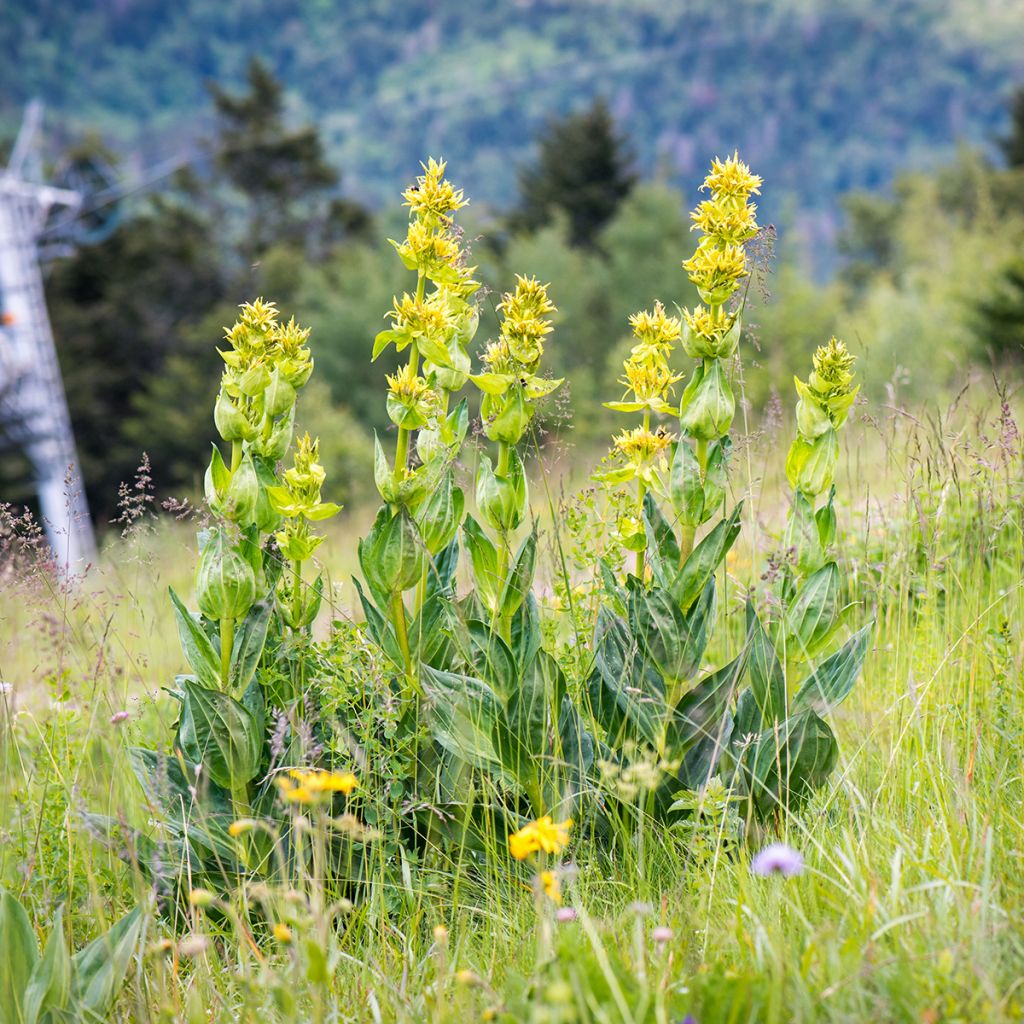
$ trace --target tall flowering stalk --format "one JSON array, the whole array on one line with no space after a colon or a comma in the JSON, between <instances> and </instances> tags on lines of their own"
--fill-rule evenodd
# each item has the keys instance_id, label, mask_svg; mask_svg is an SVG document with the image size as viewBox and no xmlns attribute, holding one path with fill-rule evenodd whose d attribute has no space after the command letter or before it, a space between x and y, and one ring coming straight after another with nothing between
<instances>
[{"instance_id":1,"label":"tall flowering stalk","mask_svg":"<svg viewBox=\"0 0 1024 1024\"><path fill-rule=\"evenodd\" d=\"M671 415L674 411L668 400L674 384L682 378L671 370L669 360L674 344L680 337L680 319L666 316L663 304L656 302L653 310L635 313L628 319L637 341L623 365L624 375L620 381L627 389L621 400L604 403L605 407L624 413L642 413L642 425L622 432L613 438L612 456L619 463L615 468L595 475L598 480L619 484L635 480L637 491L635 513L620 516L617 533L623 546L636 553L636 576L644 578L644 558L647 542L643 519L644 499L649 490L664 496L663 482L667 465L668 450L674 438L663 426L652 432L652 414Z\"/></svg>"},{"instance_id":2,"label":"tall flowering stalk","mask_svg":"<svg viewBox=\"0 0 1024 1024\"><path fill-rule=\"evenodd\" d=\"M360 542L360 562L372 595L384 610L389 637L384 646L402 666L407 679L415 684L418 658L410 634L410 619L403 594L415 587L414 615L419 615L428 596L431 565L452 542L462 518L465 496L452 480L451 467L469 427L466 402L449 411L451 396L464 387L471 367L467 349L478 325L478 310L468 301L478 287L465 261L454 217L467 203L464 193L445 178L446 163L430 158L417 180L402 193L411 215L405 239L391 242L405 266L417 276L413 293L395 297L387 316L391 325L376 336L372 355L375 360L390 346L409 354L405 363L387 378L387 413L397 429L393 465L389 465L379 440L375 440L375 481L384 503L369 536Z\"/></svg>"},{"instance_id":3,"label":"tall flowering stalk","mask_svg":"<svg viewBox=\"0 0 1024 1024\"><path fill-rule=\"evenodd\" d=\"M519 274L515 291L504 294L498 309L502 315L499 337L487 346L483 358L486 370L470 378L482 393L481 411L484 434L498 445L496 466L486 454L481 457L476 478L476 500L481 519L499 534L493 568L477 573L478 589L494 621L506 633L509 620L517 605L506 586L511 552L510 537L527 516L528 489L524 466L516 447L525 434L534 415L537 401L554 391L562 381L538 375L545 341L552 329L548 315L556 311L544 284ZM467 539L476 564L490 563L488 544L470 520ZM521 553L531 552L530 578L532 578L532 545Z\"/></svg>"}]
</instances>

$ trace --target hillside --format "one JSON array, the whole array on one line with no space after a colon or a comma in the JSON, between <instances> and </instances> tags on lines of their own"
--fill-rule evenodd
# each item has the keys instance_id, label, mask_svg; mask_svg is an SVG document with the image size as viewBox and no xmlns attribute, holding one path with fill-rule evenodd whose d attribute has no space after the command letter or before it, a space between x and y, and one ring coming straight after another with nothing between
<instances>
[{"instance_id":1,"label":"hillside","mask_svg":"<svg viewBox=\"0 0 1024 1024\"><path fill-rule=\"evenodd\" d=\"M282 0L238 0L229 4L148 0L5 0L0 27L0 126L12 130L24 99L39 94L68 131L99 128L117 147L152 157L194 147L209 111L206 82L239 83L250 55L259 53L286 82L296 117L316 118L352 192L373 203L391 194L423 154L444 152L473 196L500 207L512 202L516 166L529 157L531 141L546 118L605 95L633 142L642 169L691 183L710 154L738 146L779 195L794 195L827 232L834 218L836 196L850 188L884 186L898 169L933 165L947 158L958 140L985 146L1004 125L1007 94L1024 75L1024 22L1004 0L736 0L663 3L652 0L537 0L471 5L440 0L287 3ZM768 213L780 217L786 207L779 201Z\"/></svg>"}]
</instances>

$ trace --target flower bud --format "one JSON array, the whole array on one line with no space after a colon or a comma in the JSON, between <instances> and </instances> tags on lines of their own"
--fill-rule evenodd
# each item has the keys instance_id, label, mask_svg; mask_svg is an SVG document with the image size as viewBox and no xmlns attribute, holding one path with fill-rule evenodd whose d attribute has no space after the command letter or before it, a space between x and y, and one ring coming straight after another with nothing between
<instances>
[{"instance_id":1,"label":"flower bud","mask_svg":"<svg viewBox=\"0 0 1024 1024\"><path fill-rule=\"evenodd\" d=\"M489 439L514 445L521 439L531 419L532 410L526 402L522 387L514 386L499 400L495 400L493 396L486 396L484 404L487 408L485 416L493 409L497 410L485 423L484 432Z\"/></svg>"},{"instance_id":2,"label":"flower bud","mask_svg":"<svg viewBox=\"0 0 1024 1024\"><path fill-rule=\"evenodd\" d=\"M735 413L735 400L721 364L718 360L713 360L696 369L682 397L680 407L680 426L690 436L700 440L715 440L724 436L728 431Z\"/></svg>"},{"instance_id":3,"label":"flower bud","mask_svg":"<svg viewBox=\"0 0 1024 1024\"><path fill-rule=\"evenodd\" d=\"M237 406L223 389L219 393L216 401L214 413L215 425L221 437L227 441L245 440L251 438L252 430L245 415Z\"/></svg>"},{"instance_id":4,"label":"flower bud","mask_svg":"<svg viewBox=\"0 0 1024 1024\"><path fill-rule=\"evenodd\" d=\"M203 548L198 564L196 576L196 596L201 611L208 619L242 618L254 602L256 589L255 578L252 567L232 543L223 529L216 529Z\"/></svg>"},{"instance_id":5,"label":"flower bud","mask_svg":"<svg viewBox=\"0 0 1024 1024\"><path fill-rule=\"evenodd\" d=\"M233 474L225 496L224 509L226 515L237 524L244 527L249 525L253 522L260 491L260 487L251 455L247 452Z\"/></svg>"},{"instance_id":6,"label":"flower bud","mask_svg":"<svg viewBox=\"0 0 1024 1024\"><path fill-rule=\"evenodd\" d=\"M787 457L786 466L787 477L791 486L809 496L813 497L825 491L832 483L838 461L838 435L834 428L830 427L827 431L810 442L798 434L792 444Z\"/></svg>"},{"instance_id":7,"label":"flower bud","mask_svg":"<svg viewBox=\"0 0 1024 1024\"><path fill-rule=\"evenodd\" d=\"M264 393L264 404L265 412L275 418L283 415L295 404L296 396L295 389L284 376L279 368L275 367L271 373L269 383Z\"/></svg>"},{"instance_id":8,"label":"flower bud","mask_svg":"<svg viewBox=\"0 0 1024 1024\"><path fill-rule=\"evenodd\" d=\"M481 515L490 526L503 532L508 532L517 528L525 516L527 501L527 486L522 464L514 448L510 453L510 468L507 475L501 476L494 473L490 460L485 455L481 460L477 476L476 495L477 504Z\"/></svg>"}]
</instances>

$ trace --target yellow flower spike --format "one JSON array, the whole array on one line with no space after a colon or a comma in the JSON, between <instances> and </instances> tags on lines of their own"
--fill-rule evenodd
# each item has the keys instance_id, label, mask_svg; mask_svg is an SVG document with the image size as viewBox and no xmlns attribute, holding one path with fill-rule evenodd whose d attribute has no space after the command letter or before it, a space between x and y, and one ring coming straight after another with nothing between
<instances>
[{"instance_id":1,"label":"yellow flower spike","mask_svg":"<svg viewBox=\"0 0 1024 1024\"><path fill-rule=\"evenodd\" d=\"M715 196L724 198L745 200L750 194L759 194L763 179L759 176L752 174L748 165L738 159L738 151L724 161L716 157L713 161L711 169L701 188L709 191Z\"/></svg>"},{"instance_id":2,"label":"yellow flower spike","mask_svg":"<svg viewBox=\"0 0 1024 1024\"><path fill-rule=\"evenodd\" d=\"M624 377L620 379L634 395L637 402L651 403L659 399L664 400L672 386L681 379L681 375L673 374L664 360L648 358L639 353L624 362Z\"/></svg>"},{"instance_id":3,"label":"yellow flower spike","mask_svg":"<svg viewBox=\"0 0 1024 1024\"><path fill-rule=\"evenodd\" d=\"M543 890L546 896L556 904L561 904L562 900L559 878L555 872L551 870L545 870L540 873L540 878Z\"/></svg>"},{"instance_id":4,"label":"yellow flower spike","mask_svg":"<svg viewBox=\"0 0 1024 1024\"><path fill-rule=\"evenodd\" d=\"M498 309L503 315L501 330L502 339L510 356L525 369L532 372L536 367L543 353L543 338L552 331L551 320L544 319L546 315L557 310L547 293L548 285L542 284L535 278L518 275L516 291L504 295Z\"/></svg>"},{"instance_id":5,"label":"yellow flower spike","mask_svg":"<svg viewBox=\"0 0 1024 1024\"><path fill-rule=\"evenodd\" d=\"M432 156L425 165L421 163L424 173L416 179L415 183L403 191L404 205L409 207L414 216L421 218L429 224L437 225L450 223L452 214L468 204L462 189L457 189L445 178L446 160L435 160Z\"/></svg>"},{"instance_id":6,"label":"yellow flower spike","mask_svg":"<svg viewBox=\"0 0 1024 1024\"><path fill-rule=\"evenodd\" d=\"M274 937L279 943L287 945L291 943L293 938L293 933L291 928L286 924L282 922L276 922L273 927L273 933Z\"/></svg>"},{"instance_id":7,"label":"yellow flower spike","mask_svg":"<svg viewBox=\"0 0 1024 1024\"><path fill-rule=\"evenodd\" d=\"M405 241L401 243L392 242L407 267L424 273L432 279L442 276L446 278L451 278L453 282L459 277L456 267L461 257L461 250L455 238L443 231L434 231L423 222L417 220L410 223Z\"/></svg>"}]
</instances>

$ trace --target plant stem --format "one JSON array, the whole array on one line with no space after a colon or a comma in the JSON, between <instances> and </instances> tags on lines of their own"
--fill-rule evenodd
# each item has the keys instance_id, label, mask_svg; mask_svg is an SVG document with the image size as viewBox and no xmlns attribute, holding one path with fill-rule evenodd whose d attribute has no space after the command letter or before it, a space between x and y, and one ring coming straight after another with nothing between
<instances>
[{"instance_id":1,"label":"plant stem","mask_svg":"<svg viewBox=\"0 0 1024 1024\"><path fill-rule=\"evenodd\" d=\"M230 617L220 619L221 672L222 689L227 694L230 689L230 674L234 637L234 619Z\"/></svg>"},{"instance_id":2,"label":"plant stem","mask_svg":"<svg viewBox=\"0 0 1024 1024\"><path fill-rule=\"evenodd\" d=\"M241 463L243 455L243 443L236 439L232 444L231 461L230 470L233 475L237 470Z\"/></svg>"},{"instance_id":3,"label":"plant stem","mask_svg":"<svg viewBox=\"0 0 1024 1024\"><path fill-rule=\"evenodd\" d=\"M635 574L639 579L643 580L645 573L645 556L646 544L645 547L636 552L635 567ZM642 523L643 518L644 502L646 491L646 486L643 480L638 478L637 482L638 502L638 513ZM645 431L649 431L650 427L650 410L644 412L643 423L643 427Z\"/></svg>"},{"instance_id":4,"label":"plant stem","mask_svg":"<svg viewBox=\"0 0 1024 1024\"><path fill-rule=\"evenodd\" d=\"M396 484L400 481L403 473L407 466L411 431L403 427L399 427L397 436L394 475ZM419 357L418 347L414 341L410 347L409 365L414 375L418 371ZM416 303L422 302L424 296L426 279L424 273L419 272L416 293Z\"/></svg>"},{"instance_id":5,"label":"plant stem","mask_svg":"<svg viewBox=\"0 0 1024 1024\"><path fill-rule=\"evenodd\" d=\"M403 658L406 674L411 683L414 679L412 658L410 650L404 605L401 592L397 591L392 595L391 604L392 617L396 635Z\"/></svg>"},{"instance_id":6,"label":"plant stem","mask_svg":"<svg viewBox=\"0 0 1024 1024\"><path fill-rule=\"evenodd\" d=\"M293 620L297 622L301 614L302 561L294 558L292 565L294 576L294 581L292 599L292 614Z\"/></svg>"}]
</instances>

